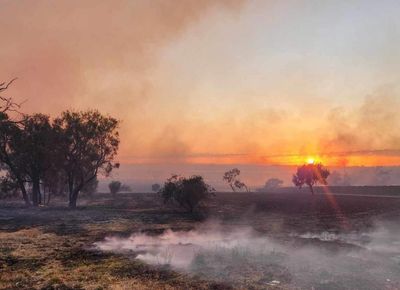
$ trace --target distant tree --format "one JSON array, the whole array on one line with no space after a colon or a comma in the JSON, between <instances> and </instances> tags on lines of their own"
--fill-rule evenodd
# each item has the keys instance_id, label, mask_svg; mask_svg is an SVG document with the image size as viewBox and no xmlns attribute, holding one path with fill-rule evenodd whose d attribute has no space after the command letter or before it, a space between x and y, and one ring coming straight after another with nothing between
<instances>
[{"instance_id":1,"label":"distant tree","mask_svg":"<svg viewBox=\"0 0 400 290\"><path fill-rule=\"evenodd\" d=\"M301 166L297 168L297 172L293 176L292 180L295 186L299 187L301 188L305 183L309 187L312 194L314 194L313 186L318 183L326 185L327 183L326 179L327 179L330 173L321 163L316 164L306 164Z\"/></svg>"},{"instance_id":2,"label":"distant tree","mask_svg":"<svg viewBox=\"0 0 400 290\"><path fill-rule=\"evenodd\" d=\"M132 191L131 187L130 186L126 184L122 184L121 187L120 192L128 192Z\"/></svg>"},{"instance_id":3,"label":"distant tree","mask_svg":"<svg viewBox=\"0 0 400 290\"><path fill-rule=\"evenodd\" d=\"M204 181L203 177L199 176L193 176L186 178L176 175L174 175L166 181L164 185L160 190L161 196L164 200L164 203L172 202L177 204L191 213L193 213L196 208L206 200L215 195L215 190L209 185Z\"/></svg>"},{"instance_id":4,"label":"distant tree","mask_svg":"<svg viewBox=\"0 0 400 290\"><path fill-rule=\"evenodd\" d=\"M108 186L111 194L115 197L117 193L121 190L122 184L120 181L111 181Z\"/></svg>"},{"instance_id":5,"label":"distant tree","mask_svg":"<svg viewBox=\"0 0 400 290\"><path fill-rule=\"evenodd\" d=\"M234 168L224 173L223 178L224 181L227 182L230 187L231 187L232 191L236 192L236 189L240 190L244 188L248 193L249 191L249 190L245 183L240 181L238 178L239 174L240 176L240 171L238 168Z\"/></svg>"},{"instance_id":6,"label":"distant tree","mask_svg":"<svg viewBox=\"0 0 400 290\"><path fill-rule=\"evenodd\" d=\"M273 190L278 188L282 186L283 182L283 180L276 178L271 178L267 180L262 190Z\"/></svg>"},{"instance_id":7,"label":"distant tree","mask_svg":"<svg viewBox=\"0 0 400 290\"><path fill-rule=\"evenodd\" d=\"M69 206L75 209L79 192L83 189L85 185L93 180L100 174L108 176L113 169L119 167L119 163L114 163L114 159L117 153L119 144L118 124L118 120L111 117L105 116L97 111L90 110L78 112L66 111L54 121L54 126L60 137L59 148L60 153L64 157L63 168L66 175L69 192Z\"/></svg>"},{"instance_id":8,"label":"distant tree","mask_svg":"<svg viewBox=\"0 0 400 290\"><path fill-rule=\"evenodd\" d=\"M159 191L161 187L160 184L156 183L154 184L153 184L151 188L152 188L152 191L157 192Z\"/></svg>"}]
</instances>

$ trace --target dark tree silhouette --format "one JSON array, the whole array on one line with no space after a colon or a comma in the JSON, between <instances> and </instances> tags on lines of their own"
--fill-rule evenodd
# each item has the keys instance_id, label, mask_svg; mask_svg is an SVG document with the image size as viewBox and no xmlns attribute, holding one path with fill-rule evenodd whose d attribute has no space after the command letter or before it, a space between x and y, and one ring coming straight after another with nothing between
<instances>
[{"instance_id":1,"label":"dark tree silhouette","mask_svg":"<svg viewBox=\"0 0 400 290\"><path fill-rule=\"evenodd\" d=\"M18 123L11 120L7 113L3 112L0 112L0 161L2 169L7 172L7 178L9 182L13 182L18 185L21 192L26 205L28 206L32 204L31 203L25 187L26 177L23 172L24 170L23 157L19 148L15 146L15 139L21 135L21 129Z\"/></svg>"},{"instance_id":2,"label":"dark tree silhouette","mask_svg":"<svg viewBox=\"0 0 400 290\"><path fill-rule=\"evenodd\" d=\"M8 82L4 82L0 83L0 113L13 112L17 112L21 105L14 102L12 98L1 95L1 93L8 89L11 84L17 79L15 78Z\"/></svg>"},{"instance_id":3,"label":"dark tree silhouette","mask_svg":"<svg viewBox=\"0 0 400 290\"><path fill-rule=\"evenodd\" d=\"M157 192L159 191L161 187L160 184L156 183L154 184L153 184L151 188L152 188L152 191Z\"/></svg>"},{"instance_id":4,"label":"dark tree silhouette","mask_svg":"<svg viewBox=\"0 0 400 290\"><path fill-rule=\"evenodd\" d=\"M9 88L9 87L16 79L10 80L12 81L0 83L0 164L1 169L6 171L7 183L8 185L12 183L17 186L21 192L26 205L31 205L25 186L25 177L21 171L23 167L21 165L19 152L14 151L17 148L12 148L11 143L15 136L20 133L19 121L12 119L8 113L17 112L21 105L14 102L11 97L7 97L1 94L2 93Z\"/></svg>"},{"instance_id":5,"label":"dark tree silhouette","mask_svg":"<svg viewBox=\"0 0 400 290\"><path fill-rule=\"evenodd\" d=\"M120 181L111 181L108 186L111 194L112 194L114 198L115 197L117 193L121 190L122 184Z\"/></svg>"},{"instance_id":6,"label":"dark tree silhouette","mask_svg":"<svg viewBox=\"0 0 400 290\"><path fill-rule=\"evenodd\" d=\"M231 187L232 191L236 192L236 189L241 190L244 188L248 193L249 191L249 190L245 183L240 181L238 178L239 174L240 176L240 171L238 168L234 168L224 173L223 178L223 180L227 182L230 187Z\"/></svg>"},{"instance_id":7,"label":"dark tree silhouette","mask_svg":"<svg viewBox=\"0 0 400 290\"><path fill-rule=\"evenodd\" d=\"M96 177L86 184L81 191L83 193L87 195L88 196L92 196L95 192L96 194L97 190L99 182L97 178L98 177Z\"/></svg>"},{"instance_id":8,"label":"dark tree silhouette","mask_svg":"<svg viewBox=\"0 0 400 290\"><path fill-rule=\"evenodd\" d=\"M119 163L114 163L114 159L117 153L119 142L118 126L119 122L114 118L103 115L97 111L72 112L70 111L63 112L61 116L55 120L54 126L60 138L59 147L59 151L62 155L64 159L63 166L66 176L69 190L69 206L75 209L79 192L83 189L85 185L97 177L98 173L108 176L114 168L119 167Z\"/></svg>"},{"instance_id":9,"label":"dark tree silhouette","mask_svg":"<svg viewBox=\"0 0 400 290\"><path fill-rule=\"evenodd\" d=\"M273 190L278 188L282 186L283 182L283 180L276 178L271 178L267 180L264 186L261 190Z\"/></svg>"},{"instance_id":10,"label":"dark tree silhouette","mask_svg":"<svg viewBox=\"0 0 400 290\"><path fill-rule=\"evenodd\" d=\"M52 167L57 155L55 143L56 140L54 131L49 120L49 116L41 114L36 114L31 116L27 116L21 123L21 128L11 141L11 145L18 154L16 157L19 161L20 165L19 167L22 173L26 177L26 181L32 184L32 202L34 206L36 206L42 203L41 186L41 182L44 178L46 174Z\"/></svg>"},{"instance_id":11,"label":"dark tree silhouette","mask_svg":"<svg viewBox=\"0 0 400 290\"><path fill-rule=\"evenodd\" d=\"M206 184L202 176L193 176L186 178L176 175L174 175L166 181L164 185L160 191L161 195L164 200L164 203L171 202L178 204L181 207L187 209L191 214L202 203L206 200L215 195L215 190L210 185Z\"/></svg>"},{"instance_id":12,"label":"dark tree silhouette","mask_svg":"<svg viewBox=\"0 0 400 290\"><path fill-rule=\"evenodd\" d=\"M312 194L314 194L313 186L318 183L325 185L328 184L326 180L330 173L321 163L316 164L306 164L301 166L297 168L297 172L293 176L292 180L295 186L301 188L304 184L309 187Z\"/></svg>"}]
</instances>

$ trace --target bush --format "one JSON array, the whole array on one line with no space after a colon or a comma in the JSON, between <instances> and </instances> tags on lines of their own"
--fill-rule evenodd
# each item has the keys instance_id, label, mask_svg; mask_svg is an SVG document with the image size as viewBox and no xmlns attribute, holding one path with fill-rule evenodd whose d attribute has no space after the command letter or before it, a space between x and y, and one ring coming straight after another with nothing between
<instances>
[{"instance_id":1,"label":"bush","mask_svg":"<svg viewBox=\"0 0 400 290\"><path fill-rule=\"evenodd\" d=\"M108 186L111 194L114 196L121 190L122 183L118 181L114 181L110 182Z\"/></svg>"},{"instance_id":2,"label":"bush","mask_svg":"<svg viewBox=\"0 0 400 290\"><path fill-rule=\"evenodd\" d=\"M174 175L167 180L163 186L160 191L161 196L164 200L164 204L165 203L171 202L176 204L185 209L191 213L202 204L206 200L215 195L215 190L209 185L205 183L202 176L193 176L186 178L176 175Z\"/></svg>"}]
</instances>

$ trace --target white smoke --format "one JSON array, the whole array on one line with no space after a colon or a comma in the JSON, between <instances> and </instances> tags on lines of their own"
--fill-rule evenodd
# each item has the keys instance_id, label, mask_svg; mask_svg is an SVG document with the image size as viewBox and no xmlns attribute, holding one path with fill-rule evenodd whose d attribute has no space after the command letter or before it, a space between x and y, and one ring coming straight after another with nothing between
<instances>
[{"instance_id":1,"label":"white smoke","mask_svg":"<svg viewBox=\"0 0 400 290\"><path fill-rule=\"evenodd\" d=\"M368 232L336 233L327 232L298 234L293 233L277 238L270 237L257 233L248 227L227 230L221 226L203 226L195 230L187 231L177 231L167 230L163 234L156 236L140 233L134 234L128 238L108 237L104 241L96 243L96 247L101 250L132 254L136 258L152 265L168 265L178 271L201 276L208 279L224 282L238 283L244 285L255 283L259 286L283 284L290 286L321 289L382 289L386 287L393 289L400 287L400 244L398 227L391 225L381 225L376 230Z\"/></svg>"}]
</instances>

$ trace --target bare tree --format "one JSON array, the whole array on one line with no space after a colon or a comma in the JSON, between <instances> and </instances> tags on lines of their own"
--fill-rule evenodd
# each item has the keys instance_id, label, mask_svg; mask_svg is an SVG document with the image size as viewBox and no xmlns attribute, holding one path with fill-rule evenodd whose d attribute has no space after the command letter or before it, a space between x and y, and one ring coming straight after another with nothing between
<instances>
[{"instance_id":1,"label":"bare tree","mask_svg":"<svg viewBox=\"0 0 400 290\"><path fill-rule=\"evenodd\" d=\"M249 190L245 183L239 180L238 177L240 175L240 171L238 168L234 168L224 173L223 178L223 180L227 182L230 187L231 187L232 191L236 192L236 189L241 190L244 188L248 193L249 191Z\"/></svg>"},{"instance_id":2,"label":"bare tree","mask_svg":"<svg viewBox=\"0 0 400 290\"><path fill-rule=\"evenodd\" d=\"M8 97L1 95L1 93L8 89L11 84L17 79L15 78L8 82L4 82L0 83L0 113L12 112L12 111L16 112L20 107L20 104L15 103L11 97Z\"/></svg>"}]
</instances>

